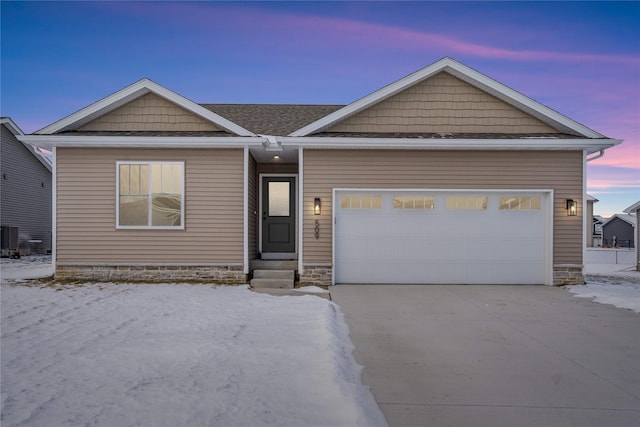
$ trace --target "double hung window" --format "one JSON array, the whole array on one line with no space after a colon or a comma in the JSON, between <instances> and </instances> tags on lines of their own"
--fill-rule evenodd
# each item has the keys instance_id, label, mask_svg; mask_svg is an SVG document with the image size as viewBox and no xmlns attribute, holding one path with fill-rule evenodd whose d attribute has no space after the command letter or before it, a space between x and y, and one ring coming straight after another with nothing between
<instances>
[{"instance_id":1,"label":"double hung window","mask_svg":"<svg viewBox=\"0 0 640 427\"><path fill-rule=\"evenodd\" d=\"M117 228L143 228L184 229L184 162L156 162L122 161L117 163L117 183L116 214Z\"/></svg>"}]
</instances>

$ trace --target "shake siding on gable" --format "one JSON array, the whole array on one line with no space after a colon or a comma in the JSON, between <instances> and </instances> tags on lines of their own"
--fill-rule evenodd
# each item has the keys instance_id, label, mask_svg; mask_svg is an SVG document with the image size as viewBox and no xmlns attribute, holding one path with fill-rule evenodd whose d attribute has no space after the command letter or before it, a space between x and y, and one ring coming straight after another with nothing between
<instances>
[{"instance_id":1,"label":"shake siding on gable","mask_svg":"<svg viewBox=\"0 0 640 427\"><path fill-rule=\"evenodd\" d=\"M243 265L243 149L157 149L57 148L57 262L61 264L134 264L138 263L161 264L206 264ZM185 161L185 230L116 230L116 164L118 160L163 161Z\"/></svg>"},{"instance_id":2,"label":"shake siding on gable","mask_svg":"<svg viewBox=\"0 0 640 427\"><path fill-rule=\"evenodd\" d=\"M330 127L326 132L365 132L432 133L559 133L555 129L533 117L447 73L442 72L385 100Z\"/></svg>"},{"instance_id":3,"label":"shake siding on gable","mask_svg":"<svg viewBox=\"0 0 640 427\"><path fill-rule=\"evenodd\" d=\"M477 151L473 152L452 151L369 150L365 152L356 150L321 150L305 149L304 154L304 264L330 264L332 260L332 221L332 189L337 188L404 188L448 189L554 189L554 264L582 264L582 151ZM578 201L579 210L577 216L567 217L564 201L569 198ZM322 201L322 213L320 217L312 215L313 197L320 197ZM314 221L320 219L320 239L314 239ZM487 250L492 249L487 241Z\"/></svg>"},{"instance_id":4,"label":"shake siding on gable","mask_svg":"<svg viewBox=\"0 0 640 427\"><path fill-rule=\"evenodd\" d=\"M222 131L222 129L192 113L187 111L155 94L149 93L126 104L94 120L78 129L80 131Z\"/></svg>"}]
</instances>

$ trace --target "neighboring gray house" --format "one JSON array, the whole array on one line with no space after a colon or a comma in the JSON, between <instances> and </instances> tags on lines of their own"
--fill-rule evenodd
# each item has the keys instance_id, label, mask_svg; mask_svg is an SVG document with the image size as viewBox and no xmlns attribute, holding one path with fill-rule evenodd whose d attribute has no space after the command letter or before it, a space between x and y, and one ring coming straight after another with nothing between
<instances>
[{"instance_id":1,"label":"neighboring gray house","mask_svg":"<svg viewBox=\"0 0 640 427\"><path fill-rule=\"evenodd\" d=\"M629 214L635 215L636 222L636 226L635 228L636 234L635 236L636 242L640 242L640 227L638 227L637 220L639 214L640 216L640 201L639 201L625 209L623 212ZM640 271L640 243L636 247L636 260L637 270Z\"/></svg>"},{"instance_id":2,"label":"neighboring gray house","mask_svg":"<svg viewBox=\"0 0 640 427\"><path fill-rule=\"evenodd\" d=\"M628 214L615 214L606 220L602 225L603 246L630 248L635 248L635 240L636 216Z\"/></svg>"},{"instance_id":3,"label":"neighboring gray house","mask_svg":"<svg viewBox=\"0 0 640 427\"><path fill-rule=\"evenodd\" d=\"M0 224L2 227L2 255L7 256L12 251L19 250L20 254L42 253L51 252L52 212L52 167L47 158L32 146L19 141L16 137L23 134L19 127L9 118L4 117L0 119L1 137L0 165L1 201Z\"/></svg>"}]
</instances>

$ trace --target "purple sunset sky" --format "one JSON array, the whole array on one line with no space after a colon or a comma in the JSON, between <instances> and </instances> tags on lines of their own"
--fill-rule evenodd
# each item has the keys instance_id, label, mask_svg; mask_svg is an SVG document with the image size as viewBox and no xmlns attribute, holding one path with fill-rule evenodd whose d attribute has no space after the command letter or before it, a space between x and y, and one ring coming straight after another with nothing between
<instances>
[{"instance_id":1,"label":"purple sunset sky","mask_svg":"<svg viewBox=\"0 0 640 427\"><path fill-rule=\"evenodd\" d=\"M348 104L447 55L607 136L625 141L588 166L588 191L601 201L595 205L596 214L609 216L640 200L640 2L5 2L1 2L1 115L10 117L27 133L33 132L146 76L193 101L203 103L307 103Z\"/></svg>"}]
</instances>

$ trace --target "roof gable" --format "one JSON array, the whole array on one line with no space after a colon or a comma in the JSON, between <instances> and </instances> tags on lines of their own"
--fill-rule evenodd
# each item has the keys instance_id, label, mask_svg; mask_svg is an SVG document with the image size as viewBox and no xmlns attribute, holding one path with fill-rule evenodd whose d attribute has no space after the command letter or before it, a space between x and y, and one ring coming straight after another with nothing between
<instances>
[{"instance_id":1,"label":"roof gable","mask_svg":"<svg viewBox=\"0 0 640 427\"><path fill-rule=\"evenodd\" d=\"M71 130L77 130L87 126L91 127L90 123L95 121L94 125L103 125L106 123L98 119L110 113L117 114L117 110L123 107L130 113L131 103L149 94L154 94L153 98L156 103L165 103L165 105L152 106L160 110L138 111L134 116L159 114L163 114L170 109L167 104L180 109L192 116L199 117L198 123L209 122L213 128L221 129L240 136L254 136L255 134L217 114L150 80L145 78L111 95L36 132L39 135L49 135ZM156 130L168 130L166 129L152 129ZM178 114L179 117L185 114Z\"/></svg>"},{"instance_id":2,"label":"roof gable","mask_svg":"<svg viewBox=\"0 0 640 427\"><path fill-rule=\"evenodd\" d=\"M636 226L636 221L637 221L636 217L629 214L625 215L617 214L615 214L603 222L603 226L604 226L615 221L616 220L620 220L634 227Z\"/></svg>"},{"instance_id":3,"label":"roof gable","mask_svg":"<svg viewBox=\"0 0 640 427\"><path fill-rule=\"evenodd\" d=\"M442 71L407 88L327 128L324 132L347 132L441 134L551 134L560 133L556 129L536 118L446 72Z\"/></svg>"},{"instance_id":4,"label":"roof gable","mask_svg":"<svg viewBox=\"0 0 640 427\"><path fill-rule=\"evenodd\" d=\"M578 135L589 138L606 138L606 137L539 103L500 83L448 57L439 61L376 91L371 94L352 103L343 108L293 132L289 136L305 136L328 130L342 121L374 106L440 73L444 72L507 104L546 125L558 132Z\"/></svg>"},{"instance_id":5,"label":"roof gable","mask_svg":"<svg viewBox=\"0 0 640 427\"><path fill-rule=\"evenodd\" d=\"M77 128L79 132L96 131L164 131L186 132L209 131L224 131L224 129L214 123L199 116L177 105L154 93L149 92L112 111L105 114Z\"/></svg>"}]
</instances>

